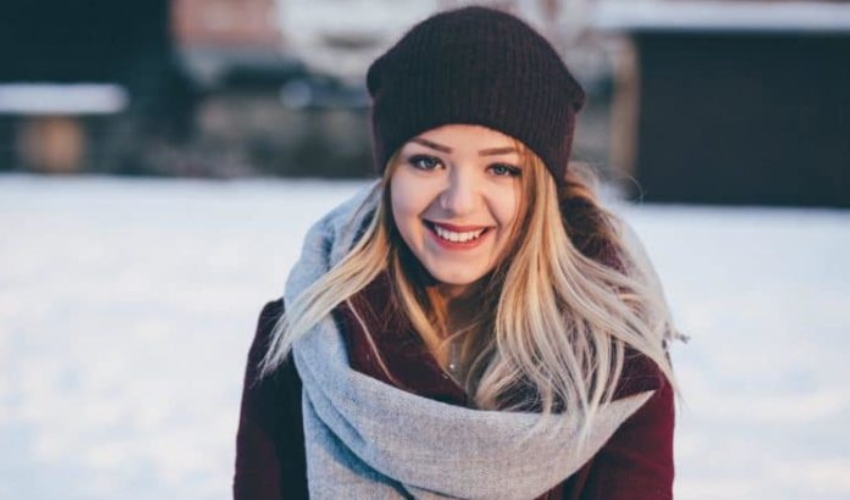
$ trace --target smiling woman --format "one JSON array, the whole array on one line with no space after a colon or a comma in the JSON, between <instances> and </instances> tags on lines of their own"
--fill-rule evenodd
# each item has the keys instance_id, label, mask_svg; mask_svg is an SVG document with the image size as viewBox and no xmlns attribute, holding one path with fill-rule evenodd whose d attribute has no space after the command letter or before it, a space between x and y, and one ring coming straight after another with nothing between
<instances>
[{"instance_id":1,"label":"smiling woman","mask_svg":"<svg viewBox=\"0 0 850 500\"><path fill-rule=\"evenodd\" d=\"M520 20L499 11L473 7L438 14L417 25L370 67L366 81L372 98L373 145L381 177L370 189L329 213L308 233L300 260L292 270L283 297L264 308L248 361L237 446L234 492L237 498L281 498L666 499L672 497L673 376L665 345L674 333L661 291L647 262L628 240L624 225L602 208L578 171L568 165L576 114L584 103L584 92L548 43Z\"/></svg>"},{"instance_id":2,"label":"smiling woman","mask_svg":"<svg viewBox=\"0 0 850 500\"><path fill-rule=\"evenodd\" d=\"M493 270L515 238L514 230L519 214L522 196L522 170L519 166L520 152L510 137L486 127L454 124L427 131L405 144L390 166L390 184L392 215L398 232L415 257L435 280L445 285L443 290L455 296Z\"/></svg>"}]
</instances>

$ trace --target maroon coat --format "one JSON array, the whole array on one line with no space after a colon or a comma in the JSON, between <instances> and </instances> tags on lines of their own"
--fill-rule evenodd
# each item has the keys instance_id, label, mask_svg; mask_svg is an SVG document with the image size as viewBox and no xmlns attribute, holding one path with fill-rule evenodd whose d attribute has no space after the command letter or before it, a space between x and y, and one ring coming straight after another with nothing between
<instances>
[{"instance_id":1,"label":"maroon coat","mask_svg":"<svg viewBox=\"0 0 850 500\"><path fill-rule=\"evenodd\" d=\"M255 337L249 353L244 385L238 434L233 498L239 500L308 499L301 407L301 382L293 363L289 360L272 376L258 380L257 366L269 344L272 327L283 312L282 300L277 300L266 305L261 313ZM579 470L541 498L572 500L672 500L674 407L672 389L653 363L641 355L630 355L615 397L619 398L656 388L656 393L620 427L600 451ZM465 392L445 374L419 338L399 315L379 315L369 304L390 304L386 284L379 279L351 300L373 334L387 366L401 388L420 395L452 404L467 405ZM352 368L392 385L375 360L363 331L347 307L340 307L335 316L346 337Z\"/></svg>"}]
</instances>

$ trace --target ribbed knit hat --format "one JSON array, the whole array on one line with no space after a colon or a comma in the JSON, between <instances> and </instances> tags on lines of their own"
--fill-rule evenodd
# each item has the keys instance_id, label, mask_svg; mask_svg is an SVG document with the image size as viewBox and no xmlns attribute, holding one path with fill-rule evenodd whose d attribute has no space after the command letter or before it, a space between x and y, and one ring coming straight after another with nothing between
<instances>
[{"instance_id":1,"label":"ribbed knit hat","mask_svg":"<svg viewBox=\"0 0 850 500\"><path fill-rule=\"evenodd\" d=\"M406 142L420 133L448 124L476 124L499 131L519 140L540 157L560 185L565 175L572 145L576 114L584 105L585 93L551 45L528 25L510 14L483 7L468 7L437 14L417 24L389 50L370 65L367 75L367 86L372 99L372 130L374 151L378 169L383 172L391 156Z\"/></svg>"}]
</instances>

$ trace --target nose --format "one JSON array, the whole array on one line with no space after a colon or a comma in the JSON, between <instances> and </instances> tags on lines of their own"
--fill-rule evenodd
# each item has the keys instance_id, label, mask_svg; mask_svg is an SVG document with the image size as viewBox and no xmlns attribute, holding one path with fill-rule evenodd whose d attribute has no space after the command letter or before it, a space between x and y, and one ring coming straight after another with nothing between
<instances>
[{"instance_id":1,"label":"nose","mask_svg":"<svg viewBox=\"0 0 850 500\"><path fill-rule=\"evenodd\" d=\"M477 205L479 196L477 183L473 176L467 169L453 168L448 178L448 182L440 196L440 203L441 207L452 216L462 216L473 212Z\"/></svg>"}]
</instances>

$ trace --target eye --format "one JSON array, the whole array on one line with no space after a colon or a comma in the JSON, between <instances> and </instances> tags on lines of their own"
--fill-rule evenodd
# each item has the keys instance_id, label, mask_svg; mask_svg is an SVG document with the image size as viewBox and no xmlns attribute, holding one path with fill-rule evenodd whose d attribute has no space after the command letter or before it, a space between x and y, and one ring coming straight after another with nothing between
<instances>
[{"instance_id":1,"label":"eye","mask_svg":"<svg viewBox=\"0 0 850 500\"><path fill-rule=\"evenodd\" d=\"M518 167L513 165L498 163L489 166L489 170L495 175L499 176L520 177L522 170Z\"/></svg>"},{"instance_id":2,"label":"eye","mask_svg":"<svg viewBox=\"0 0 850 500\"><path fill-rule=\"evenodd\" d=\"M439 159L435 157L427 155L415 155L408 158L408 163L415 168L422 170L432 170L438 167L441 163Z\"/></svg>"}]
</instances>

